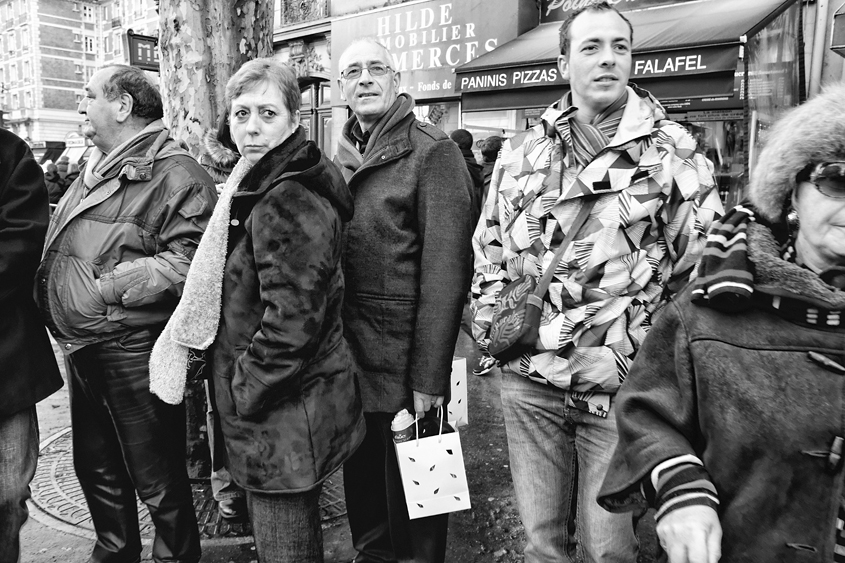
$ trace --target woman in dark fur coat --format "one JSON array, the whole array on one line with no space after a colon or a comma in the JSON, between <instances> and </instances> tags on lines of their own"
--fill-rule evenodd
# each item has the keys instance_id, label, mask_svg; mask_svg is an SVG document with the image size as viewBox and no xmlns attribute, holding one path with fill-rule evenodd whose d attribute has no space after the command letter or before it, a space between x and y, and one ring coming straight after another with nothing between
<instances>
[{"instance_id":1,"label":"woman in dark fur coat","mask_svg":"<svg viewBox=\"0 0 845 563\"><path fill-rule=\"evenodd\" d=\"M845 85L837 85L786 115L772 128L758 162L749 190L750 203L733 208L709 233L696 281L664 308L644 344L617 398L620 439L598 500L606 509L617 511L656 508L657 535L671 563L759 562L792 561L827 563L844 560L843 449L845 442L845 181ZM797 213L798 223L787 221Z\"/></svg>"},{"instance_id":2,"label":"woman in dark fur coat","mask_svg":"<svg viewBox=\"0 0 845 563\"><path fill-rule=\"evenodd\" d=\"M322 482L352 454L365 436L361 402L350 352L344 339L341 316L344 282L340 264L342 224L352 216L352 197L340 172L321 152L299 125L300 92L293 71L274 59L258 59L245 63L226 86L229 129L241 158L232 170L196 255L179 306L156 344L151 363L151 390L164 400L181 400L188 349L207 350L232 478L245 490L259 560L266 563L323 562L319 499ZM171 365L182 371L182 378L171 376Z\"/></svg>"}]
</instances>

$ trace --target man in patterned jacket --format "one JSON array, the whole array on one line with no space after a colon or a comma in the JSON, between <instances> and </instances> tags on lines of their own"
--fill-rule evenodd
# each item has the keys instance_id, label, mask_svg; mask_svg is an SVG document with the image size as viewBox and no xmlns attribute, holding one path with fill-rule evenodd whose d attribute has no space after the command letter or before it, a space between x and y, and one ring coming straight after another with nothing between
<instances>
[{"instance_id":1,"label":"man in patterned jacket","mask_svg":"<svg viewBox=\"0 0 845 563\"><path fill-rule=\"evenodd\" d=\"M633 31L630 23L607 2L594 2L574 12L561 26L559 68L572 90L544 113L541 124L505 142L494 170L491 188L473 239L475 266L472 306L477 340L486 349L496 296L503 287L527 272L540 278L585 201L596 200L593 209L562 255L545 298L539 337L532 351L502 366L502 394L512 473L520 512L527 536L525 563L566 561L578 554L578 561L636 562L636 542L631 516L605 513L595 500L617 438L612 400L647 333L652 315L663 300L688 282L704 244L706 229L723 210L713 183L712 166L697 150L695 141L682 126L665 119L664 109L649 93L629 84Z\"/></svg>"}]
</instances>

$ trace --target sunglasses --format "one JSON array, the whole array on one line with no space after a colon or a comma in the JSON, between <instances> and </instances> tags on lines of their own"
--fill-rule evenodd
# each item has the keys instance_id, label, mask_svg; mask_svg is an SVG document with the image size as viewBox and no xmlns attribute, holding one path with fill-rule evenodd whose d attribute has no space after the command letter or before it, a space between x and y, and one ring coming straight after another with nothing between
<instances>
[{"instance_id":1,"label":"sunglasses","mask_svg":"<svg viewBox=\"0 0 845 563\"><path fill-rule=\"evenodd\" d=\"M833 162L819 163L812 168L808 181L816 186L819 192L828 197L835 199L845 199L845 162Z\"/></svg>"},{"instance_id":2,"label":"sunglasses","mask_svg":"<svg viewBox=\"0 0 845 563\"><path fill-rule=\"evenodd\" d=\"M369 72L371 76L384 76L387 72L392 71L392 68L386 65L380 64L374 64L366 67L350 67L340 72L340 76L345 79L350 80L359 78L365 69Z\"/></svg>"}]
</instances>

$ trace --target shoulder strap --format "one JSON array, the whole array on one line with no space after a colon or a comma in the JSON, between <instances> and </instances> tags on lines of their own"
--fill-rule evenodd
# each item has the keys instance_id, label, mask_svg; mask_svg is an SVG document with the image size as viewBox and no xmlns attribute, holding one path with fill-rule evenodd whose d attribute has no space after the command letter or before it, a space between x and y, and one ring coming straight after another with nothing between
<instances>
[{"instance_id":1,"label":"shoulder strap","mask_svg":"<svg viewBox=\"0 0 845 563\"><path fill-rule=\"evenodd\" d=\"M555 254L548 268L542 276L535 290L534 295L542 298L548 290L553 275L557 265L566 249L570 244L577 233L585 223L589 215L597 200L597 196L584 196L585 200L582 206Z\"/></svg>"}]
</instances>

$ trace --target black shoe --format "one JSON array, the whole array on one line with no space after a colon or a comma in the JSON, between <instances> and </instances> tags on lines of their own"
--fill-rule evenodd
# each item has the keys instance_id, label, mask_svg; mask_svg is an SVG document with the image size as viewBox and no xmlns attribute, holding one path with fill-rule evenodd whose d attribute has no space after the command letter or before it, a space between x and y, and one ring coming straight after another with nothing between
<instances>
[{"instance_id":1,"label":"black shoe","mask_svg":"<svg viewBox=\"0 0 845 563\"><path fill-rule=\"evenodd\" d=\"M488 374L492 369L498 365L498 361L490 355L485 353L480 359L478 367L472 370L473 375L480 376Z\"/></svg>"},{"instance_id":2,"label":"black shoe","mask_svg":"<svg viewBox=\"0 0 845 563\"><path fill-rule=\"evenodd\" d=\"M247 509L245 497L239 496L237 497L229 498L218 502L217 507L218 513L223 519L230 520L242 520L247 518Z\"/></svg>"}]
</instances>

